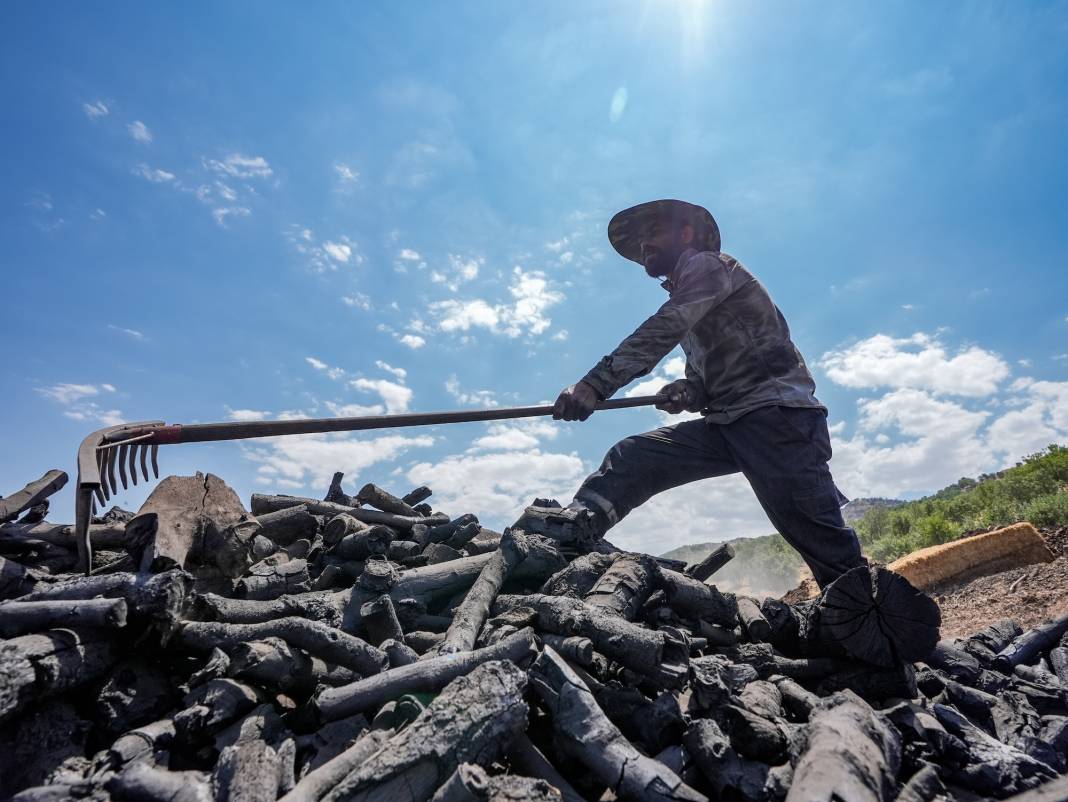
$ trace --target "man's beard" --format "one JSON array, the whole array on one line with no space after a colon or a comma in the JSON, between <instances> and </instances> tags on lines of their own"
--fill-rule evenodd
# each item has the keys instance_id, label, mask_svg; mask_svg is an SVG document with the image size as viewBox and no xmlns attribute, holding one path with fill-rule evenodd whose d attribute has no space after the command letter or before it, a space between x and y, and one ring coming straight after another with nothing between
<instances>
[{"instance_id":1,"label":"man's beard","mask_svg":"<svg viewBox=\"0 0 1068 802\"><path fill-rule=\"evenodd\" d=\"M647 263L643 260L642 265L648 276L655 278L663 278L669 275L674 268L678 260L681 257L682 251L670 253L658 250L653 252L654 258L651 264Z\"/></svg>"}]
</instances>

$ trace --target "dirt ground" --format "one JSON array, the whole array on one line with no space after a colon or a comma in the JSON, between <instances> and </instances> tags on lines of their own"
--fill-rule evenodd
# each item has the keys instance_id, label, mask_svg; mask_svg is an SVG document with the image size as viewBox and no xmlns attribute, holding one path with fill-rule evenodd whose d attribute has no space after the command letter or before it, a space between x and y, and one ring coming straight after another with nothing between
<instances>
[{"instance_id":1,"label":"dirt ground","mask_svg":"<svg viewBox=\"0 0 1068 802\"><path fill-rule=\"evenodd\" d=\"M966 636L998 619L1009 618L1016 620L1022 628L1027 629L1048 620L1068 614L1068 527L1040 530L1048 545L1057 556L1054 562L1023 567L972 580L956 586L933 588L930 592L942 609L942 638Z\"/></svg>"}]
</instances>

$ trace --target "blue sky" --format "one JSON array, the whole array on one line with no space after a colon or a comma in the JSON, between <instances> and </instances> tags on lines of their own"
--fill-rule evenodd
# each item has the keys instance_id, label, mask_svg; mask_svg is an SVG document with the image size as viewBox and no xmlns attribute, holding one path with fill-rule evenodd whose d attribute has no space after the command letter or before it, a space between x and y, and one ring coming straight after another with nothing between
<instances>
[{"instance_id":1,"label":"blue sky","mask_svg":"<svg viewBox=\"0 0 1068 802\"><path fill-rule=\"evenodd\" d=\"M1068 163L1064 151L1068 73L1068 4L764 4L661 0L654 2L399 4L7 4L0 13L3 315L0 493L9 493L53 466L75 473L74 450L85 433L113 421L157 418L178 422L416 411L551 401L659 306L664 291L609 248L604 231L615 210L656 197L680 197L708 206L723 230L723 246L761 279L783 311L831 412L837 482L848 495L916 496L966 476L1003 467L1051 442L1068 442ZM245 498L258 491L321 495L334 470L345 470L349 491L371 480L399 493L425 481L446 512L477 511L488 525L503 526L536 494L565 500L616 439L671 420L648 409L598 414L585 423L472 424L356 435L163 448L164 473L216 472ZM656 498L610 535L620 545L658 552L683 543L771 531L743 479L700 482ZM654 391L682 367L677 353L626 393ZM71 519L72 486L54 501L53 520ZM140 487L118 499L135 509L145 497Z\"/></svg>"}]
</instances>

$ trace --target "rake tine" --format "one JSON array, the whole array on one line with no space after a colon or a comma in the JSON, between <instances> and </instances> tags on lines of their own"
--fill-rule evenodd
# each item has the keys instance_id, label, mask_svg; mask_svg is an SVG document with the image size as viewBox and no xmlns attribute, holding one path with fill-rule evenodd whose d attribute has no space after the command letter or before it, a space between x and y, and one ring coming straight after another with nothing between
<instances>
[{"instance_id":1,"label":"rake tine","mask_svg":"<svg viewBox=\"0 0 1068 802\"><path fill-rule=\"evenodd\" d=\"M118 468L120 477L124 490L128 489L128 483L126 469L127 457L129 449L129 445L125 444L119 445L117 458Z\"/></svg>"},{"instance_id":2,"label":"rake tine","mask_svg":"<svg viewBox=\"0 0 1068 802\"><path fill-rule=\"evenodd\" d=\"M149 482L149 475L147 465L148 447L142 443L139 447L140 465L144 481Z\"/></svg>"},{"instance_id":3,"label":"rake tine","mask_svg":"<svg viewBox=\"0 0 1068 802\"><path fill-rule=\"evenodd\" d=\"M138 448L137 443L130 446L128 454L128 472L129 470L132 485L136 486L138 481L136 459Z\"/></svg>"},{"instance_id":4,"label":"rake tine","mask_svg":"<svg viewBox=\"0 0 1068 802\"><path fill-rule=\"evenodd\" d=\"M107 471L107 481L111 495L115 495L117 491L117 484L115 476L115 465L116 449L112 448L106 449Z\"/></svg>"},{"instance_id":5,"label":"rake tine","mask_svg":"<svg viewBox=\"0 0 1068 802\"><path fill-rule=\"evenodd\" d=\"M107 485L106 470L106 452L98 449L97 454L98 470L100 478L100 483L97 489L97 494L100 499L101 507L109 500L110 496L109 490Z\"/></svg>"},{"instance_id":6,"label":"rake tine","mask_svg":"<svg viewBox=\"0 0 1068 802\"><path fill-rule=\"evenodd\" d=\"M151 449L151 459L154 477L158 479L159 477L159 472L157 459L158 451L158 444L152 444Z\"/></svg>"}]
</instances>

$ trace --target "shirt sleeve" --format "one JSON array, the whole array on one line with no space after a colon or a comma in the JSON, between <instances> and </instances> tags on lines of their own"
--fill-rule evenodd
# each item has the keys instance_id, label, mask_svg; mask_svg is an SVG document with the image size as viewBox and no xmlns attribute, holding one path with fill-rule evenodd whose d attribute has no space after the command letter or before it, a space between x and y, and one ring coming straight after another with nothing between
<instances>
[{"instance_id":1,"label":"shirt sleeve","mask_svg":"<svg viewBox=\"0 0 1068 802\"><path fill-rule=\"evenodd\" d=\"M604 357L583 379L606 399L634 379L647 374L677 345L691 328L730 294L731 284L729 275L723 262L712 253L704 253L691 258L680 270L675 279L675 288L669 300L652 316L645 321L610 354Z\"/></svg>"}]
</instances>

